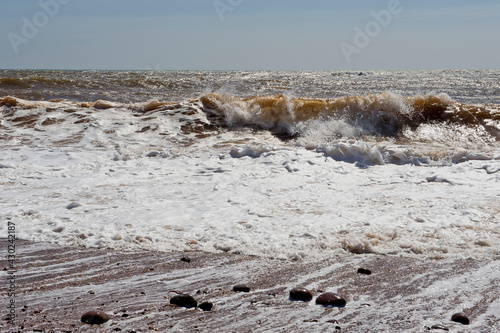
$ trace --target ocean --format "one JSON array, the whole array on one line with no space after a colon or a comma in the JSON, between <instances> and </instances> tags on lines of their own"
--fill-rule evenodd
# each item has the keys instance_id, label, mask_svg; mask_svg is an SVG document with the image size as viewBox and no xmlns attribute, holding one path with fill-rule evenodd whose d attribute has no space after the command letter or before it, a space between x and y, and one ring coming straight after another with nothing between
<instances>
[{"instance_id":1,"label":"ocean","mask_svg":"<svg viewBox=\"0 0 500 333\"><path fill-rule=\"evenodd\" d=\"M131 250L227 252L296 260L314 260L355 253L372 253L422 258L492 258L500 253L500 70L425 71L68 71L4 70L0 72L0 220L14 222L18 238L55 244ZM0 225L1 236L7 236L7 222Z\"/></svg>"}]
</instances>

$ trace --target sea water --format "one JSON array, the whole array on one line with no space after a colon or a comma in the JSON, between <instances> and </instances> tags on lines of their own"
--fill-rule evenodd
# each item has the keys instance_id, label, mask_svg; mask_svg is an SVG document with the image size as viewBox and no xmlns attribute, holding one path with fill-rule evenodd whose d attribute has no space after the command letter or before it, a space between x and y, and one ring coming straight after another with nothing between
<instances>
[{"instance_id":1,"label":"sea water","mask_svg":"<svg viewBox=\"0 0 500 333\"><path fill-rule=\"evenodd\" d=\"M7 237L7 220L15 223L18 238L77 246L166 251L223 251L279 258L312 260L350 253L376 253L428 258L491 258L500 252L500 71L375 71L371 72L175 71L0 71L0 198L1 236Z\"/></svg>"}]
</instances>

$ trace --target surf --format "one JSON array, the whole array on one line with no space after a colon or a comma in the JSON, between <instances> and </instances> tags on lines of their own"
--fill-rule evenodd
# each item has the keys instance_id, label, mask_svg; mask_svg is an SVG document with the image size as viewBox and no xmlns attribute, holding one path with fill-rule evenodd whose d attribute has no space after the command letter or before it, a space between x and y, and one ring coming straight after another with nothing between
<instances>
[{"instance_id":1,"label":"surf","mask_svg":"<svg viewBox=\"0 0 500 333\"><path fill-rule=\"evenodd\" d=\"M327 121L332 119L340 120L361 128L363 134L398 137L406 129L414 130L423 124L442 123L452 123L468 126L484 126L488 132L498 140L500 136L496 126L500 120L499 108L464 104L454 101L446 94L434 94L410 96L404 96L390 92L379 94L346 96L334 98L320 99L281 95L241 97L213 93L205 95L200 98L204 111L222 118L229 126L247 126L279 132L288 131L290 135L297 134L292 132L298 131L298 124L317 120Z\"/></svg>"}]
</instances>

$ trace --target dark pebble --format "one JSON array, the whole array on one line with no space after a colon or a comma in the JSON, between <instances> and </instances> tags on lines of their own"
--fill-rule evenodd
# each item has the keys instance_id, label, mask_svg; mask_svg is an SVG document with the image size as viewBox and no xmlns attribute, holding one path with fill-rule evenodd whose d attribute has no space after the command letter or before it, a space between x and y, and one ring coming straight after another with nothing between
<instances>
[{"instance_id":1,"label":"dark pebble","mask_svg":"<svg viewBox=\"0 0 500 333\"><path fill-rule=\"evenodd\" d=\"M72 202L66 206L66 209L70 210L78 207L82 205L76 202Z\"/></svg>"},{"instance_id":2,"label":"dark pebble","mask_svg":"<svg viewBox=\"0 0 500 333\"><path fill-rule=\"evenodd\" d=\"M469 325L470 321L468 317L463 313L455 313L451 318L452 321L460 323L464 325Z\"/></svg>"},{"instance_id":3,"label":"dark pebble","mask_svg":"<svg viewBox=\"0 0 500 333\"><path fill-rule=\"evenodd\" d=\"M313 297L312 293L308 289L300 287L296 287L291 290L290 291L289 295L291 300L294 300L307 302L311 301Z\"/></svg>"},{"instance_id":4,"label":"dark pebble","mask_svg":"<svg viewBox=\"0 0 500 333\"><path fill-rule=\"evenodd\" d=\"M204 302L199 305L199 308L204 311L211 311L213 307L213 303L209 302Z\"/></svg>"},{"instance_id":5,"label":"dark pebble","mask_svg":"<svg viewBox=\"0 0 500 333\"><path fill-rule=\"evenodd\" d=\"M183 256L180 260L184 262L190 263L191 261L191 259L187 256Z\"/></svg>"},{"instance_id":6,"label":"dark pebble","mask_svg":"<svg viewBox=\"0 0 500 333\"><path fill-rule=\"evenodd\" d=\"M335 319L331 320L328 320L327 323L335 324L335 325L334 329L337 330L341 330L341 328L338 324L340 323L336 320Z\"/></svg>"},{"instance_id":7,"label":"dark pebble","mask_svg":"<svg viewBox=\"0 0 500 333\"><path fill-rule=\"evenodd\" d=\"M234 292L250 292L251 290L251 289L248 285L244 284L238 284L234 286L233 289Z\"/></svg>"},{"instance_id":8,"label":"dark pebble","mask_svg":"<svg viewBox=\"0 0 500 333\"><path fill-rule=\"evenodd\" d=\"M186 307L188 308L197 306L197 301L191 296L187 294L180 294L182 295L177 295L171 298L170 300L170 304L173 304L182 307Z\"/></svg>"},{"instance_id":9,"label":"dark pebble","mask_svg":"<svg viewBox=\"0 0 500 333\"><path fill-rule=\"evenodd\" d=\"M197 289L196 294L202 294L200 293L207 294L208 294L209 290L208 292L208 289L203 289L205 290L198 290Z\"/></svg>"},{"instance_id":10,"label":"dark pebble","mask_svg":"<svg viewBox=\"0 0 500 333\"><path fill-rule=\"evenodd\" d=\"M317 297L316 302L316 304L327 306L343 307L346 305L346 301L344 298L337 294L329 292L326 292Z\"/></svg>"},{"instance_id":11,"label":"dark pebble","mask_svg":"<svg viewBox=\"0 0 500 333\"><path fill-rule=\"evenodd\" d=\"M160 152L156 151L152 151L150 152L145 156L150 157L156 157L160 155ZM148 130L149 130L149 126L147 127L142 128L139 132L144 132Z\"/></svg>"},{"instance_id":12,"label":"dark pebble","mask_svg":"<svg viewBox=\"0 0 500 333\"><path fill-rule=\"evenodd\" d=\"M371 270L366 269L362 268L359 268L357 271L357 273L366 275L370 275L372 274Z\"/></svg>"},{"instance_id":13,"label":"dark pebble","mask_svg":"<svg viewBox=\"0 0 500 333\"><path fill-rule=\"evenodd\" d=\"M81 322L88 324L94 325L97 324L102 324L107 322L110 318L107 314L101 311L97 310L91 310L93 311L89 311L82 315L81 320Z\"/></svg>"}]
</instances>

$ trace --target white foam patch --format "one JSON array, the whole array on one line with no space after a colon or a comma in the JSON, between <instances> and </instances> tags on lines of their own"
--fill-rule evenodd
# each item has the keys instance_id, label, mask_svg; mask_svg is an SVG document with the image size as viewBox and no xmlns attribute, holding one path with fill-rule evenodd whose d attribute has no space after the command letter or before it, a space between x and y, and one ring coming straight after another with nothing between
<instances>
[{"instance_id":1,"label":"white foam patch","mask_svg":"<svg viewBox=\"0 0 500 333\"><path fill-rule=\"evenodd\" d=\"M232 149L222 147L219 154L195 149L176 154L166 147L152 155L150 149L135 148L114 150L99 149L18 147L14 149L7 148L2 151L2 164L10 167L0 168L2 192L2 220L16 223L16 233L21 238L70 245L129 249L138 248L166 251L178 250L227 251L281 258L318 259L345 252L394 254L430 258L455 257L490 257L498 254L500 247L498 189L500 177L498 160L475 160L438 167L420 167L410 164L401 165L376 163L385 154L373 152L373 147L352 144L318 151L303 148L235 145ZM372 166L361 168L345 160L368 159L372 158ZM7 236L7 223L0 226L0 235ZM343 153L342 158L334 158L339 151ZM80 204L67 209L72 202Z\"/></svg>"},{"instance_id":2,"label":"white foam patch","mask_svg":"<svg viewBox=\"0 0 500 333\"><path fill-rule=\"evenodd\" d=\"M385 161L382 155L380 150L375 146L371 146L365 143L355 144L349 144L340 142L333 145L325 145L317 150L323 152L327 156L332 158L338 161L343 161L351 163L357 162L366 165L385 164Z\"/></svg>"}]
</instances>

